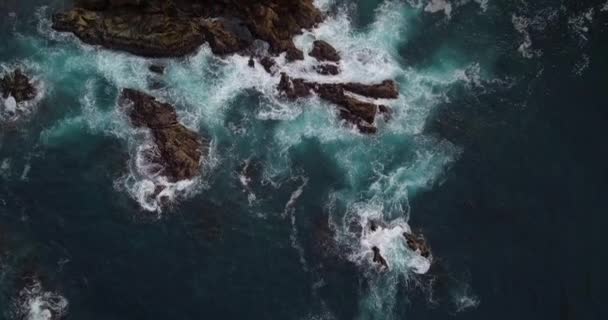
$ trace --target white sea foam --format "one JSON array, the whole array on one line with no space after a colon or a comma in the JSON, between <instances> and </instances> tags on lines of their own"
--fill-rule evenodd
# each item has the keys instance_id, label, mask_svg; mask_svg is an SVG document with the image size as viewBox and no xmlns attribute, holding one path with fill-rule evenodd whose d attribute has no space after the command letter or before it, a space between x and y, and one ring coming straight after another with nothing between
<instances>
[{"instance_id":1,"label":"white sea foam","mask_svg":"<svg viewBox=\"0 0 608 320\"><path fill-rule=\"evenodd\" d=\"M443 11L448 18L451 17L452 7L451 3L447 0L430 0L425 8L425 11L433 13Z\"/></svg>"},{"instance_id":2,"label":"white sea foam","mask_svg":"<svg viewBox=\"0 0 608 320\"><path fill-rule=\"evenodd\" d=\"M14 303L13 314L15 315L15 319L38 320L53 320L62 318L67 314L68 306L68 301L64 297L57 293L49 291L45 291L40 282L36 280L34 282L21 290Z\"/></svg>"}]
</instances>

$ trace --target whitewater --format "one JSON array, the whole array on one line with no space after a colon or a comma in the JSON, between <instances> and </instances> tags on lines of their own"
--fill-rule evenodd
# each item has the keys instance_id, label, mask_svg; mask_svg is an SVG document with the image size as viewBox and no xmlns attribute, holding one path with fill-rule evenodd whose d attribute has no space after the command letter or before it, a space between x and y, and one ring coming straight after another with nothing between
<instances>
[{"instance_id":1,"label":"whitewater","mask_svg":"<svg viewBox=\"0 0 608 320\"><path fill-rule=\"evenodd\" d=\"M289 154L314 140L324 160L337 166L344 184L324 195L323 205L329 215L327 220L336 242L345 250L343 257L356 264L371 284L363 290L359 313L361 319L386 319L396 303L398 289L416 281L415 275L427 273L432 261L409 249L401 234L413 231L408 222L411 215L410 198L440 182L443 174L462 152L458 147L424 131L427 119L436 106L449 100L447 93L456 84L477 85L483 76L479 64L463 65L438 56L442 63L421 67L409 65L398 56L399 48L408 42L408 35L419 15L444 10L448 19L452 9L439 0L424 6L420 2L386 1L375 10L373 22L363 28L353 24L349 7L328 1L317 1L317 7L333 11L324 22L294 39L296 46L305 52L311 51L313 40L327 40L341 53L340 74L335 76L320 76L314 71L315 59L306 55L303 61L287 63L284 55L277 58L278 71L271 75L258 65L254 69L248 66L249 57L235 55L217 58L205 44L193 55L180 59L147 59L83 44L74 36L53 31L50 27L51 9L44 7L37 9L38 29L36 35L24 34L17 37L18 46L31 49L33 53L28 59L12 62L23 66L33 75L41 96L32 103L57 94L76 95L78 103L69 107L66 116L41 132L40 143L46 146L56 146L83 132L111 137L120 140L128 154L124 174L114 181L114 191L128 193L141 209L137 216L160 219L179 210L180 203L205 194L228 179L241 184L247 196L247 213L263 219L273 216L290 221L291 228L290 243L298 253L303 269L313 273L300 243L296 220L303 212L297 210L299 197L315 187L314 176L294 164ZM200 176L193 180L171 182L159 174L159 168L146 160L156 150L148 130L133 128L118 106L119 90L127 87L143 91L176 106L180 121L189 128L209 138L211 145L209 156L204 160ZM396 79L400 87L400 99L379 101L395 110L391 121L378 120L379 133L372 136L364 135L338 118L331 106L315 97L294 102L279 99L276 89L281 73L318 82L351 82L374 83L387 79ZM255 189L278 190L284 185L295 186L281 212L267 211L264 205L274 194ZM381 273L372 261L372 247L378 247L388 262L389 269ZM165 75L161 78L148 70L151 65L165 65ZM261 172L253 177L247 176L248 167L254 162ZM250 108L240 116L235 116L235 108ZM382 223L375 231L369 231L372 221ZM26 302L33 308L39 308L37 301ZM7 100L1 103L12 108L12 102ZM154 192L160 186L164 187L161 193Z\"/></svg>"}]
</instances>

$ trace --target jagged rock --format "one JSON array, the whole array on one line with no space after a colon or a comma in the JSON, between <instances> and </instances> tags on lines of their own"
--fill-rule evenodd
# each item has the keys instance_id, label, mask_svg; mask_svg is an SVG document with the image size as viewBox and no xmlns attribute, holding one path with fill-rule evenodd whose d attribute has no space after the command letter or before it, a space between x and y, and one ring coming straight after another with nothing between
<instances>
[{"instance_id":1,"label":"jagged rock","mask_svg":"<svg viewBox=\"0 0 608 320\"><path fill-rule=\"evenodd\" d=\"M423 257L428 258L432 255L429 247L426 242L425 237L421 234L407 233L407 232L402 235L405 237L407 244L410 249L414 251L418 251Z\"/></svg>"},{"instance_id":2,"label":"jagged rock","mask_svg":"<svg viewBox=\"0 0 608 320\"><path fill-rule=\"evenodd\" d=\"M315 58L319 61L327 61L336 62L340 61L340 56L335 48L325 41L321 40L316 40L313 44L313 48L309 54L311 56Z\"/></svg>"},{"instance_id":3,"label":"jagged rock","mask_svg":"<svg viewBox=\"0 0 608 320\"><path fill-rule=\"evenodd\" d=\"M111 49L122 50L138 55L149 57L173 57L186 55L197 49L205 40L202 25L196 20L180 17L174 17L162 14L141 14L137 11L120 11L116 13L112 11L93 11L80 8L74 8L64 13L56 14L53 18L53 28L59 31L72 32L83 41L91 44L104 46ZM210 28L206 28L207 33Z\"/></svg>"},{"instance_id":4,"label":"jagged rock","mask_svg":"<svg viewBox=\"0 0 608 320\"><path fill-rule=\"evenodd\" d=\"M314 5L312 0L262 0L258 1L238 0L197 0L166 1L160 0L82 0L77 2L76 7L53 17L53 28L59 31L72 32L84 42L117 50L127 51L138 55L154 57L168 57L181 56L191 53L207 40L215 54L227 54L241 51L252 44L256 38L269 43L269 49L272 54L287 52L287 60L303 59L303 53L295 47L292 40L293 36L300 33L302 29L309 29L323 20L323 15Z\"/></svg>"},{"instance_id":5,"label":"jagged rock","mask_svg":"<svg viewBox=\"0 0 608 320\"><path fill-rule=\"evenodd\" d=\"M294 99L306 97L310 95L314 92L321 98L338 106L340 115L344 119L356 125L359 130L364 133L375 133L377 130L374 124L376 116L379 112L388 113L390 109L385 106L380 106L373 103L362 101L347 94L348 90L354 88L359 93L368 93L370 98L376 98L385 91L377 89L387 87L391 81L386 81L381 84L371 85L349 83L345 84L339 83L320 83L308 82L302 79L292 79L286 74L282 72L280 81L277 90L289 99Z\"/></svg>"},{"instance_id":6,"label":"jagged rock","mask_svg":"<svg viewBox=\"0 0 608 320\"><path fill-rule=\"evenodd\" d=\"M250 57L249 61L248 62L248 66L251 68L255 68L255 62L253 58L254 57Z\"/></svg>"},{"instance_id":7,"label":"jagged rock","mask_svg":"<svg viewBox=\"0 0 608 320\"><path fill-rule=\"evenodd\" d=\"M398 98L399 94L399 90L397 84L392 80L385 80L379 84L369 85L362 84L358 83L347 83L343 84L343 88L348 91L364 96L373 98L394 99Z\"/></svg>"},{"instance_id":8,"label":"jagged rock","mask_svg":"<svg viewBox=\"0 0 608 320\"><path fill-rule=\"evenodd\" d=\"M214 54L223 55L241 51L251 45L252 40L245 36L239 36L239 33L235 32L236 27L224 20L212 20L210 21L206 20L202 22L205 39L209 44Z\"/></svg>"},{"instance_id":9,"label":"jagged rock","mask_svg":"<svg viewBox=\"0 0 608 320\"><path fill-rule=\"evenodd\" d=\"M276 64L275 60L267 56L265 56L260 60L260 64L264 67L265 71L269 73L270 74L275 74Z\"/></svg>"},{"instance_id":10,"label":"jagged rock","mask_svg":"<svg viewBox=\"0 0 608 320\"><path fill-rule=\"evenodd\" d=\"M127 112L133 125L150 129L159 151L161 164L164 168L163 174L172 181L178 181L192 178L198 175L201 163L201 159L208 151L207 142L202 139L195 133L179 123L173 106L159 101L153 97L141 92L131 89L122 89L121 100L127 108Z\"/></svg>"},{"instance_id":11,"label":"jagged rock","mask_svg":"<svg viewBox=\"0 0 608 320\"><path fill-rule=\"evenodd\" d=\"M383 269L389 269L388 264L384 257L381 255L380 250L378 247L374 246L373 248L372 246L373 256L373 262L377 263L381 265Z\"/></svg>"},{"instance_id":12,"label":"jagged rock","mask_svg":"<svg viewBox=\"0 0 608 320\"><path fill-rule=\"evenodd\" d=\"M336 75L340 73L340 70L338 66L331 64L324 64L316 66L315 67L316 72L322 75Z\"/></svg>"},{"instance_id":13,"label":"jagged rock","mask_svg":"<svg viewBox=\"0 0 608 320\"><path fill-rule=\"evenodd\" d=\"M0 79L0 91L4 99L7 99L12 96L17 103L34 99L36 96L36 89L29 79L21 70L17 68L13 71L6 74L4 77Z\"/></svg>"}]
</instances>

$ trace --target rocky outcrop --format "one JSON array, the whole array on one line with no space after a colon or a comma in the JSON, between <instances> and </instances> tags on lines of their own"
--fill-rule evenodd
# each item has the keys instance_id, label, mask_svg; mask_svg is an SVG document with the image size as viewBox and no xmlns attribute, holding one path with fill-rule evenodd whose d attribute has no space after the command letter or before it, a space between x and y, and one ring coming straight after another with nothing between
<instances>
[{"instance_id":1,"label":"rocky outcrop","mask_svg":"<svg viewBox=\"0 0 608 320\"><path fill-rule=\"evenodd\" d=\"M16 103L17 103L34 99L36 96L36 89L27 76L19 69L15 69L14 71L7 73L4 77L0 78L0 92L5 100L10 97L14 98Z\"/></svg>"},{"instance_id":2,"label":"rocky outcrop","mask_svg":"<svg viewBox=\"0 0 608 320\"><path fill-rule=\"evenodd\" d=\"M321 40L316 40L313 44L313 48L309 54L310 56L315 58L319 61L323 62L324 61L336 62L340 61L340 56L335 48L325 41Z\"/></svg>"},{"instance_id":3,"label":"rocky outcrop","mask_svg":"<svg viewBox=\"0 0 608 320\"><path fill-rule=\"evenodd\" d=\"M149 128L159 151L159 159L155 159L164 167L163 175L173 182L193 178L199 174L202 157L206 154L208 148L207 143L194 132L179 123L173 106L159 101L153 97L141 92L131 89L123 89L120 98L133 125L139 127Z\"/></svg>"},{"instance_id":4,"label":"rocky outcrop","mask_svg":"<svg viewBox=\"0 0 608 320\"><path fill-rule=\"evenodd\" d=\"M204 43L205 39L203 32L203 26L195 20L182 17L174 17L159 13L143 14L135 10L121 11L95 11L82 8L75 8L63 13L57 14L53 17L53 28L59 31L72 32L84 42L95 45L100 45L110 49L120 50L147 57L177 57L191 53Z\"/></svg>"},{"instance_id":5,"label":"rocky outcrop","mask_svg":"<svg viewBox=\"0 0 608 320\"><path fill-rule=\"evenodd\" d=\"M53 28L59 31L72 32L84 42L148 57L169 57L182 56L192 52L207 41L215 54L227 54L241 51L251 45L256 38L268 42L271 53L276 54L286 51L288 60L303 59L303 53L294 46L292 38L302 30L311 28L323 19L323 15L313 4L313 0L262 0L258 1L238 0L177 0L173 1L157 0L79 0L75 7L65 12L57 14L53 17Z\"/></svg>"},{"instance_id":6,"label":"rocky outcrop","mask_svg":"<svg viewBox=\"0 0 608 320\"><path fill-rule=\"evenodd\" d=\"M406 231L403 235L409 248L414 251L419 253L422 257L428 258L432 255L429 247L426 242L425 237L421 234L407 233Z\"/></svg>"},{"instance_id":7,"label":"rocky outcrop","mask_svg":"<svg viewBox=\"0 0 608 320\"><path fill-rule=\"evenodd\" d=\"M397 90L397 86L394 82L389 80L385 81L380 84L369 85L354 83L320 83L308 82L303 79L292 79L283 72L278 88L279 92L289 99L296 99L310 96L314 92L322 99L337 105L341 117L353 124L363 133L374 133L378 130L375 126L376 115L384 113L388 114L390 110L387 106L379 105L370 102L366 102L358 99L349 94L349 92L359 94L371 98L382 98L388 95L388 88ZM398 90L396 94L398 97Z\"/></svg>"}]
</instances>

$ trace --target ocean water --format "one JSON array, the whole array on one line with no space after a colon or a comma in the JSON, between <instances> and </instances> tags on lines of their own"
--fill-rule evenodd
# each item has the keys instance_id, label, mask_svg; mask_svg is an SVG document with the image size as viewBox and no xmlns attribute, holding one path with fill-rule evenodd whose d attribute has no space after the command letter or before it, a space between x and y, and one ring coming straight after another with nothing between
<instances>
[{"instance_id":1,"label":"ocean water","mask_svg":"<svg viewBox=\"0 0 608 320\"><path fill-rule=\"evenodd\" d=\"M378 135L364 136L340 121L327 103L314 98L290 103L275 97L279 77L247 66L247 56L214 57L206 45L186 58L151 60L87 45L70 35L54 32L50 27L51 13L70 6L69 1L0 1L0 74L17 66L32 74L40 95L31 103L19 105L0 99L0 319L371 319L605 319L602 231L606 226L607 154L603 137L608 89L608 5L607 1L491 0L316 0L316 4L329 14L325 23L293 39L306 52L316 38L329 41L342 53L342 74L327 78L314 74L312 58L290 64L278 57L279 68L294 76L318 81L371 83L390 78L400 83L400 99L384 102L396 110L392 120L379 123ZM182 123L211 140L211 149L198 178L173 184L158 176L143 155L153 149L148 131L132 128L117 106L117 96L122 87L139 89L175 105ZM408 230L422 230L433 250L433 264L405 247L401 234ZM391 269L381 273L372 262L372 246L379 246ZM156 62L167 66L161 78L147 69ZM373 219L385 222L376 232L363 231ZM166 187L161 195L153 196L156 186ZM160 197L169 197L171 205L163 206Z\"/></svg>"}]
</instances>

